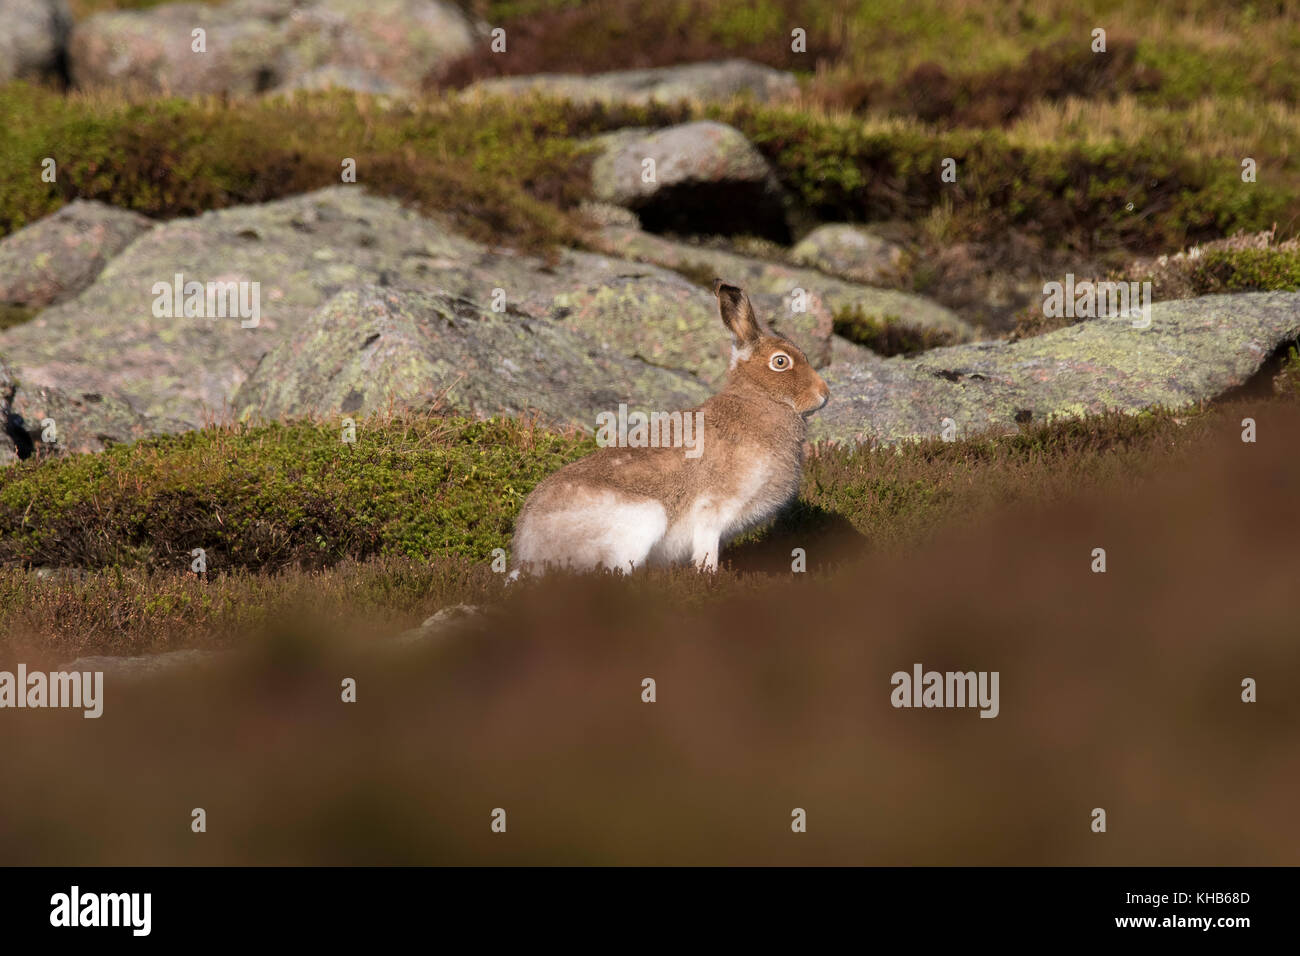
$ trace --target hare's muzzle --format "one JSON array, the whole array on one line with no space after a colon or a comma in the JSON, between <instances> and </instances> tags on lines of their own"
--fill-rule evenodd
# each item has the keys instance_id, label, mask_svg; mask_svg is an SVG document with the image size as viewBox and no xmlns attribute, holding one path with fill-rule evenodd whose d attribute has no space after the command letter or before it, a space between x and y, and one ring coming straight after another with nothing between
<instances>
[{"instance_id":1,"label":"hare's muzzle","mask_svg":"<svg viewBox=\"0 0 1300 956\"><path fill-rule=\"evenodd\" d=\"M801 409L801 414L806 416L815 413L826 405L830 398L829 388L820 377L816 377L814 382L809 390L803 403L805 407Z\"/></svg>"}]
</instances>

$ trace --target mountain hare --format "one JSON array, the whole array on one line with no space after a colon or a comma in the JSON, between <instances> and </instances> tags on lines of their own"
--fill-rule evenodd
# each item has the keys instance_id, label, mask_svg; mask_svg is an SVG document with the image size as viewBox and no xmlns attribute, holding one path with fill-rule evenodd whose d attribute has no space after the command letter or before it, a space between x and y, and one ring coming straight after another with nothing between
<instances>
[{"instance_id":1,"label":"mountain hare","mask_svg":"<svg viewBox=\"0 0 1300 956\"><path fill-rule=\"evenodd\" d=\"M826 404L830 392L798 346L761 326L744 291L715 279L721 319L733 335L730 368L723 390L690 412L654 417L673 429L672 441L658 441L659 447L605 447L549 476L528 496L518 518L513 543L516 572L558 567L585 570L600 567L630 571L647 562L658 566L690 560L698 569L716 570L721 544L776 514L796 496L801 478L806 418ZM692 420L700 426L693 445L689 435Z\"/></svg>"}]
</instances>

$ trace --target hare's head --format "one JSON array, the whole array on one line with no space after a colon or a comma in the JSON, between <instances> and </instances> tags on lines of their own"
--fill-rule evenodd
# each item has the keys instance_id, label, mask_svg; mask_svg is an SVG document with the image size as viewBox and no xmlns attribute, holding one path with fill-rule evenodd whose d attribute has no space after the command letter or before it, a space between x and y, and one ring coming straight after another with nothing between
<instances>
[{"instance_id":1,"label":"hare's head","mask_svg":"<svg viewBox=\"0 0 1300 956\"><path fill-rule=\"evenodd\" d=\"M809 415L824 406L829 398L829 390L801 350L789 339L764 327L757 319L747 296L742 289L715 278L714 291L718 298L721 318L732 334L732 358L729 382L760 392L774 401L786 404L802 415Z\"/></svg>"}]
</instances>

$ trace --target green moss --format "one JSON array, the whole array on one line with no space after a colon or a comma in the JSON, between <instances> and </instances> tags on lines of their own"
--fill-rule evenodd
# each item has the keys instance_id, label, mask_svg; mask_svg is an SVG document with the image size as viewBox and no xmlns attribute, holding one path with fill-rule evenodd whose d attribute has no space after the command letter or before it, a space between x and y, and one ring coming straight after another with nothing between
<instances>
[{"instance_id":1,"label":"green moss","mask_svg":"<svg viewBox=\"0 0 1300 956\"><path fill-rule=\"evenodd\" d=\"M953 344L952 335L940 329L926 328L904 323L898 316L889 315L879 316L869 314L859 307L836 310L834 317L834 332L881 355L912 355L945 345Z\"/></svg>"},{"instance_id":2,"label":"green moss","mask_svg":"<svg viewBox=\"0 0 1300 956\"><path fill-rule=\"evenodd\" d=\"M1273 235L1269 233L1263 236L1235 236L1164 259L1140 260L1113 274L1110 278L1125 281L1151 282L1155 300L1184 299L1210 294L1250 291L1300 291L1300 246L1293 242L1269 246ZM1049 330L1037 317L1027 314L1020 330L1026 335Z\"/></svg>"},{"instance_id":3,"label":"green moss","mask_svg":"<svg viewBox=\"0 0 1300 956\"><path fill-rule=\"evenodd\" d=\"M1001 131L962 130L938 134L920 127L873 128L851 117L822 117L776 107L710 107L709 113L740 128L772 163L784 186L825 221L914 220L950 200L967 237L995 238L1009 226L1052 237L1056 247L1168 249L1242 228L1256 230L1300 212L1300 194L1285 186L1265 189L1242 185L1224 165L1190 156L1173 140L1135 147L1121 143L1026 143L1014 141ZM957 161L957 183L944 183L938 174L946 157Z\"/></svg>"},{"instance_id":4,"label":"green moss","mask_svg":"<svg viewBox=\"0 0 1300 956\"><path fill-rule=\"evenodd\" d=\"M40 311L35 308L0 303L0 330L11 328L29 321Z\"/></svg>"},{"instance_id":5,"label":"green moss","mask_svg":"<svg viewBox=\"0 0 1300 956\"><path fill-rule=\"evenodd\" d=\"M1246 43L1220 44L1206 46L1167 42L1166 37L1152 38L1139 42L1139 61L1160 71L1162 81L1159 93L1146 97L1148 101L1175 105L1186 104L1203 97L1216 96L1266 96L1273 99L1294 100L1300 89L1288 57L1261 55L1266 52ZM1280 50L1295 45L1300 39L1300 28L1292 21L1277 24L1272 38Z\"/></svg>"},{"instance_id":6,"label":"green moss","mask_svg":"<svg viewBox=\"0 0 1300 956\"><path fill-rule=\"evenodd\" d=\"M1240 249L1211 251L1196 259L1191 267L1191 278L1198 294L1244 291L1300 291L1300 249Z\"/></svg>"},{"instance_id":7,"label":"green moss","mask_svg":"<svg viewBox=\"0 0 1300 956\"><path fill-rule=\"evenodd\" d=\"M562 106L540 102L521 109L506 101L474 106L454 101L423 106L381 107L363 96L338 91L240 102L163 99L137 104L69 98L19 82L0 87L0 114L7 118L0 140L0 235L51 213L72 198L95 199L157 217L192 215L211 209L284 197L341 182L343 158L356 159L358 184L449 216L460 230L476 238L535 248L577 241L577 226L567 211L587 194L586 151L566 134ZM33 185L46 157L56 160L57 182Z\"/></svg>"},{"instance_id":8,"label":"green moss","mask_svg":"<svg viewBox=\"0 0 1300 956\"><path fill-rule=\"evenodd\" d=\"M702 288L712 290L714 281L717 275L717 270L707 262L687 261L673 266L675 271L694 284Z\"/></svg>"},{"instance_id":9,"label":"green moss","mask_svg":"<svg viewBox=\"0 0 1300 956\"><path fill-rule=\"evenodd\" d=\"M495 547L508 548L512 519L528 490L547 473L590 447L586 443L505 420L481 422L448 418L359 424L354 444L343 443L337 427L304 423L208 429L111 448L101 454L15 465L0 472L0 561L41 565L130 566L189 569L193 548L204 548L211 570L331 565L345 559L384 554L486 558Z\"/></svg>"},{"instance_id":10,"label":"green moss","mask_svg":"<svg viewBox=\"0 0 1300 956\"><path fill-rule=\"evenodd\" d=\"M143 10L169 3L175 0L69 0L69 5L75 21L80 21L96 13L120 10ZM212 5L220 4L223 0L197 0L197 2Z\"/></svg>"},{"instance_id":11,"label":"green moss","mask_svg":"<svg viewBox=\"0 0 1300 956\"><path fill-rule=\"evenodd\" d=\"M527 493L547 474L593 449L592 441L541 431L515 421L430 418L360 423L354 444L343 443L334 425L304 423L214 428L113 447L100 454L22 463L0 471L0 563L188 571L193 548L204 548L211 572L329 566L375 556L483 562L496 547L508 549L513 520ZM1204 434L1209 415L1191 416L1200 426L1186 429L1187 416L1157 412L1138 415L1109 415L1026 427L1018 436L920 442L890 449L824 447L808 463L799 506L781 520L782 533L810 533L833 519L881 540L906 540L921 530L1007 496L1050 498L1072 481L1087 481L1106 469L1135 470Z\"/></svg>"}]
</instances>

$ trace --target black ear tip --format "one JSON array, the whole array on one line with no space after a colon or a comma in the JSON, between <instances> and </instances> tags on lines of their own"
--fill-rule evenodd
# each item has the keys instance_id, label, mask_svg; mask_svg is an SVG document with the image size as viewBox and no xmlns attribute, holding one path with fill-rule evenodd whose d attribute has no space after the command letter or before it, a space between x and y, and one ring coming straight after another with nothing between
<instances>
[{"instance_id":1,"label":"black ear tip","mask_svg":"<svg viewBox=\"0 0 1300 956\"><path fill-rule=\"evenodd\" d=\"M727 283L721 278L715 278L713 282L713 291L716 297L721 298L724 294L733 299L738 297L742 294L742 290L738 287Z\"/></svg>"}]
</instances>

